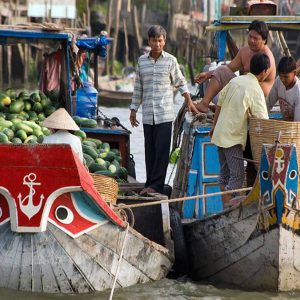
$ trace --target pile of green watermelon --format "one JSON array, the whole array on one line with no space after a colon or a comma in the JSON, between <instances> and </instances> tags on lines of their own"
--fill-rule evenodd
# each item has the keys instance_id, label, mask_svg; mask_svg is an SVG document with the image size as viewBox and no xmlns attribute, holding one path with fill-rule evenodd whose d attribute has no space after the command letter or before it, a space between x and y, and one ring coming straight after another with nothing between
<instances>
[{"instance_id":1,"label":"pile of green watermelon","mask_svg":"<svg viewBox=\"0 0 300 300\"><path fill-rule=\"evenodd\" d=\"M24 90L17 94L14 89L8 89L4 91L0 91L0 143L31 144L42 143L45 136L50 135L51 131L41 123L57 109L61 106L59 100L59 92L55 90L46 95L40 91L30 93ZM85 131L79 130L73 133L80 138L82 142L85 163L91 172L113 177L120 180L127 180L127 170L120 165L121 161L121 156L118 149L110 149L110 145L97 139L87 138ZM92 119L82 118L75 115L73 118L80 128L93 128L97 126L97 121Z\"/></svg>"},{"instance_id":2,"label":"pile of green watermelon","mask_svg":"<svg viewBox=\"0 0 300 300\"><path fill-rule=\"evenodd\" d=\"M51 91L47 96L40 91L29 93L26 89L17 94L15 90L9 88L4 91L0 91L0 143L13 143L17 144L22 143L42 143L44 135L48 135L51 133L49 129L42 126L42 123L46 117L52 114L56 109L60 107L59 98L59 92L55 90Z\"/></svg>"},{"instance_id":3,"label":"pile of green watermelon","mask_svg":"<svg viewBox=\"0 0 300 300\"><path fill-rule=\"evenodd\" d=\"M127 180L128 171L126 170L127 169L121 166L121 160L122 160L120 152L118 149L110 148L110 144L102 141L98 139L88 138L83 130L74 131L74 135L78 136L81 139L84 159L85 164L88 168L90 172L107 176L113 177L122 181Z\"/></svg>"}]
</instances>

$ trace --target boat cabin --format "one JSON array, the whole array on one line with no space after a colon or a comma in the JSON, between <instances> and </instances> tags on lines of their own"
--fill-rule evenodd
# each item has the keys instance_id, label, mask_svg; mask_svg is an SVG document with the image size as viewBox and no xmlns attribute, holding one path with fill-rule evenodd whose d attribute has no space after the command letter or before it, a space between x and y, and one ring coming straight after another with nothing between
<instances>
[{"instance_id":1,"label":"boat cabin","mask_svg":"<svg viewBox=\"0 0 300 300\"><path fill-rule=\"evenodd\" d=\"M30 91L34 91L43 90L43 92L55 90L53 97L57 105L64 107L71 115L76 115L76 90L79 86L78 79L78 70L76 67L76 55L78 50L89 52L94 54L94 85L97 90L98 85L97 62L99 57L105 57L106 53L106 45L110 42L105 36L101 35L97 37L84 37L55 27L46 27L40 24L32 24L31 26L25 25L18 25L3 27L0 30L0 90L11 89L14 93L24 91L28 96ZM121 152L122 160L122 166L128 168L130 161L130 131L124 129L114 122L104 122L97 119L98 123L96 128L89 128L81 127L82 131L86 132L87 136L99 139L104 142L109 142L113 148L117 148ZM98 113L97 100L95 106L96 118Z\"/></svg>"},{"instance_id":2,"label":"boat cabin","mask_svg":"<svg viewBox=\"0 0 300 300\"><path fill-rule=\"evenodd\" d=\"M172 194L172 198L219 192L220 188L218 183L220 166L219 165L217 147L212 143L208 134L212 125L212 121L208 114L207 118L197 121L185 121L183 125L182 153L179 159ZM217 61L225 61L229 58L228 53L234 55L232 37L236 32L240 32L247 29L251 22L258 19L267 23L271 33L270 38L271 48L276 60L289 52L282 33L291 31L300 30L300 16L248 16L227 16L206 27L207 31L214 32L217 52ZM178 207L183 219L200 219L208 215L223 211L221 196L212 196L212 197L186 201ZM281 114L278 107L270 112L270 119L281 119ZM300 53L295 51L299 48L299 44L297 48L291 49L291 52L298 60Z\"/></svg>"}]
</instances>

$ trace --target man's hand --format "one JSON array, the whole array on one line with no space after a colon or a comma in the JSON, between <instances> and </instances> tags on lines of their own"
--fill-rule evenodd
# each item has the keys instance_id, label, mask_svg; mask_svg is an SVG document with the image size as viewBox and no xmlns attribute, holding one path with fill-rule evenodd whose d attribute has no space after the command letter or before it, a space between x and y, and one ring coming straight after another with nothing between
<instances>
[{"instance_id":1,"label":"man's hand","mask_svg":"<svg viewBox=\"0 0 300 300\"><path fill-rule=\"evenodd\" d=\"M188 101L187 102L187 107L189 112L193 112L197 114L201 114L201 113L196 107L192 100Z\"/></svg>"},{"instance_id":2,"label":"man's hand","mask_svg":"<svg viewBox=\"0 0 300 300\"><path fill-rule=\"evenodd\" d=\"M193 112L197 114L200 114L199 110L197 109L192 100L190 96L190 93L188 92L186 92L181 95L184 97L185 101L186 104L189 112Z\"/></svg>"},{"instance_id":3,"label":"man's hand","mask_svg":"<svg viewBox=\"0 0 300 300\"><path fill-rule=\"evenodd\" d=\"M208 72L202 72L198 74L195 78L195 82L199 84L203 83L204 82L208 79L210 78Z\"/></svg>"},{"instance_id":4,"label":"man's hand","mask_svg":"<svg viewBox=\"0 0 300 300\"><path fill-rule=\"evenodd\" d=\"M136 112L135 110L131 110L130 117L129 119L132 126L133 127L138 127L139 123L139 122L136 118Z\"/></svg>"}]
</instances>

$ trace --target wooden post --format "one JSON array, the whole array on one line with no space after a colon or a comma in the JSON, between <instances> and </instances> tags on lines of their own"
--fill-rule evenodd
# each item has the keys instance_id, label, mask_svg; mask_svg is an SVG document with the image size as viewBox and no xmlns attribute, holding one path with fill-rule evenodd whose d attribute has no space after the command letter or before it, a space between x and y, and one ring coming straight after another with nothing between
<instances>
[{"instance_id":1,"label":"wooden post","mask_svg":"<svg viewBox=\"0 0 300 300\"><path fill-rule=\"evenodd\" d=\"M186 43L185 56L185 60L188 61L189 61L190 53L190 37L188 33L186 34L188 34L188 38L186 38Z\"/></svg>"},{"instance_id":2,"label":"wooden post","mask_svg":"<svg viewBox=\"0 0 300 300\"><path fill-rule=\"evenodd\" d=\"M87 13L83 12L83 18L82 16L83 20L83 26L86 27L86 14Z\"/></svg>"},{"instance_id":3,"label":"wooden post","mask_svg":"<svg viewBox=\"0 0 300 300\"><path fill-rule=\"evenodd\" d=\"M90 30L90 11L89 0L86 0L86 25Z\"/></svg>"},{"instance_id":4,"label":"wooden post","mask_svg":"<svg viewBox=\"0 0 300 300\"><path fill-rule=\"evenodd\" d=\"M173 32L173 28L172 24L173 26L174 9L174 1L169 1L168 8L168 19L167 30L168 34L171 39L174 39Z\"/></svg>"},{"instance_id":5,"label":"wooden post","mask_svg":"<svg viewBox=\"0 0 300 300\"><path fill-rule=\"evenodd\" d=\"M19 17L20 15L19 4L19 0L16 0L15 3L15 9L14 16Z\"/></svg>"},{"instance_id":6,"label":"wooden post","mask_svg":"<svg viewBox=\"0 0 300 300\"><path fill-rule=\"evenodd\" d=\"M0 49L0 88L2 91L3 87L3 47L1 44Z\"/></svg>"},{"instance_id":7,"label":"wooden post","mask_svg":"<svg viewBox=\"0 0 300 300\"><path fill-rule=\"evenodd\" d=\"M291 54L286 42L286 41L282 32L282 31L279 32L277 31L281 45L284 52L285 56L291 56Z\"/></svg>"},{"instance_id":8,"label":"wooden post","mask_svg":"<svg viewBox=\"0 0 300 300\"><path fill-rule=\"evenodd\" d=\"M146 3L143 3L142 7L141 20L141 24L144 24L146 19L146 13L147 7Z\"/></svg>"},{"instance_id":9,"label":"wooden post","mask_svg":"<svg viewBox=\"0 0 300 300\"><path fill-rule=\"evenodd\" d=\"M118 38L120 23L120 17L122 5L122 0L115 0L117 1L116 6L116 16L114 32L114 36L112 52L111 65L111 71L112 75L114 73L113 62L114 62L116 57L116 53L118 42Z\"/></svg>"},{"instance_id":10,"label":"wooden post","mask_svg":"<svg viewBox=\"0 0 300 300\"><path fill-rule=\"evenodd\" d=\"M24 84L26 88L28 88L29 70L30 59L29 50L29 46L30 45L26 44L24 46Z\"/></svg>"},{"instance_id":11,"label":"wooden post","mask_svg":"<svg viewBox=\"0 0 300 300\"><path fill-rule=\"evenodd\" d=\"M138 52L139 52L141 47L142 47L142 40L140 35L139 24L138 20L137 9L136 5L134 5L134 7L132 11L133 22L133 26L134 34L135 39Z\"/></svg>"},{"instance_id":12,"label":"wooden post","mask_svg":"<svg viewBox=\"0 0 300 300\"><path fill-rule=\"evenodd\" d=\"M210 23L211 13L210 1L209 0L205 0L207 1L207 25L211 24ZM211 44L210 42L211 38L211 34L207 32L207 38L206 49L206 53L209 54L209 52Z\"/></svg>"},{"instance_id":13,"label":"wooden post","mask_svg":"<svg viewBox=\"0 0 300 300\"><path fill-rule=\"evenodd\" d=\"M112 14L113 0L109 0L108 3L107 16L106 25L107 23L106 30L107 31L109 38L111 34L111 22ZM105 68L104 73L109 75L109 69L110 51L110 47L108 44L107 49L107 55L105 63Z\"/></svg>"},{"instance_id":14,"label":"wooden post","mask_svg":"<svg viewBox=\"0 0 300 300\"><path fill-rule=\"evenodd\" d=\"M128 36L126 20L124 17L123 22L124 36L125 46L124 57L124 61L125 67L128 67L128 53L129 49L128 42Z\"/></svg>"},{"instance_id":15,"label":"wooden post","mask_svg":"<svg viewBox=\"0 0 300 300\"><path fill-rule=\"evenodd\" d=\"M17 45L19 53L23 66L24 69L25 58L24 53L24 51L22 45L23 44L18 43Z\"/></svg>"},{"instance_id":16,"label":"wooden post","mask_svg":"<svg viewBox=\"0 0 300 300\"><path fill-rule=\"evenodd\" d=\"M7 46L7 58L8 74L8 79L7 84L8 82L8 87L12 86L11 85L12 69L12 58L11 60L12 54L12 50L11 46Z\"/></svg>"},{"instance_id":17,"label":"wooden post","mask_svg":"<svg viewBox=\"0 0 300 300\"><path fill-rule=\"evenodd\" d=\"M131 9L131 0L127 0L127 12L130 13Z\"/></svg>"},{"instance_id":18,"label":"wooden post","mask_svg":"<svg viewBox=\"0 0 300 300\"><path fill-rule=\"evenodd\" d=\"M194 60L194 54L195 48L193 42L193 38L190 38L189 42L190 46L188 59L188 63L190 78L191 83L194 87L195 84L193 68Z\"/></svg>"}]
</instances>

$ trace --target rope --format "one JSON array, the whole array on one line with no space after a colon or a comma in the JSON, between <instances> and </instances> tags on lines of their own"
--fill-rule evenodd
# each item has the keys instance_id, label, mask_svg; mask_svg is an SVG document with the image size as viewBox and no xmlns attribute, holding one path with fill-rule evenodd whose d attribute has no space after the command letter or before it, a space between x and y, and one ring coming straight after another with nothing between
<instances>
[{"instance_id":1,"label":"rope","mask_svg":"<svg viewBox=\"0 0 300 300\"><path fill-rule=\"evenodd\" d=\"M119 273L120 268L122 259L123 257L124 250L127 238L129 227L129 223L127 223L127 225L123 242L119 259L115 276L113 284L110 295L109 300L111 300L113 299L113 295L114 293L115 287Z\"/></svg>"},{"instance_id":2,"label":"rope","mask_svg":"<svg viewBox=\"0 0 300 300\"><path fill-rule=\"evenodd\" d=\"M219 192L207 194L200 195L196 195L178 198L161 200L160 201L156 201L144 203L127 205L122 205L122 209L127 208L135 208L140 207L151 206L160 204L165 203L171 203L185 201L194 199L199 198L205 198L215 196L228 194L232 193L236 193L249 191L253 188L251 187L246 187L248 188L243 188L232 190Z\"/></svg>"}]
</instances>

